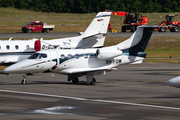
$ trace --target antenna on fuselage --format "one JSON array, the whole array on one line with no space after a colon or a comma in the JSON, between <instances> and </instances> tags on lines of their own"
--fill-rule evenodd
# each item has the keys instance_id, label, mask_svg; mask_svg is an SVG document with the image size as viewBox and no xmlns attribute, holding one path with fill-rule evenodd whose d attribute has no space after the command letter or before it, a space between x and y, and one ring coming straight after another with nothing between
<instances>
[{"instance_id":1,"label":"antenna on fuselage","mask_svg":"<svg viewBox=\"0 0 180 120\"><path fill-rule=\"evenodd\" d=\"M7 41L11 41L13 37L12 37Z\"/></svg>"}]
</instances>

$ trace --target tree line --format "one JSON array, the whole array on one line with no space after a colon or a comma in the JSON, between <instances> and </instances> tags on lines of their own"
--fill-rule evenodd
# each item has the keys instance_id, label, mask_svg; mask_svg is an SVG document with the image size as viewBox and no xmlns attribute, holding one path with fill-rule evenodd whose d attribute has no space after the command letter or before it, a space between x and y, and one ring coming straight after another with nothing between
<instances>
[{"instance_id":1,"label":"tree line","mask_svg":"<svg viewBox=\"0 0 180 120\"><path fill-rule=\"evenodd\" d=\"M24 10L30 10L46 12L66 13L96 13L100 11L104 11L105 9L110 10L121 11L150 13L157 12L157 13L164 12L180 12L180 6L179 8L180 2L180 0L0 0L0 7L9 7L16 8Z\"/></svg>"}]
</instances>

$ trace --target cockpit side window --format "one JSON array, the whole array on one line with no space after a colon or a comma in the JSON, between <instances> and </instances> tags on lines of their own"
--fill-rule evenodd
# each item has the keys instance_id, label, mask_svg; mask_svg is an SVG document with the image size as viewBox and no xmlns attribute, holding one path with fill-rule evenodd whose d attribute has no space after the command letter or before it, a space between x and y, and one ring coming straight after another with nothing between
<instances>
[{"instance_id":1,"label":"cockpit side window","mask_svg":"<svg viewBox=\"0 0 180 120\"><path fill-rule=\"evenodd\" d=\"M47 54L41 54L39 58L47 58Z\"/></svg>"},{"instance_id":2,"label":"cockpit side window","mask_svg":"<svg viewBox=\"0 0 180 120\"><path fill-rule=\"evenodd\" d=\"M34 59L38 58L39 54L40 53L36 53L32 55L27 59Z\"/></svg>"}]
</instances>

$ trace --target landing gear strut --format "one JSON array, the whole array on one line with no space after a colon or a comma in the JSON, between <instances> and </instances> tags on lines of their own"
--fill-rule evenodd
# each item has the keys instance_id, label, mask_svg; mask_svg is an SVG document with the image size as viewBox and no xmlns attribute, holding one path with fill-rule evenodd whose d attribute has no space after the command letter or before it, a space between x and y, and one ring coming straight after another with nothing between
<instances>
[{"instance_id":1,"label":"landing gear strut","mask_svg":"<svg viewBox=\"0 0 180 120\"><path fill-rule=\"evenodd\" d=\"M26 75L23 75L23 81L22 79L21 84L23 84L23 85L27 84L26 77Z\"/></svg>"},{"instance_id":2,"label":"landing gear strut","mask_svg":"<svg viewBox=\"0 0 180 120\"><path fill-rule=\"evenodd\" d=\"M94 85L96 82L95 78L93 78L94 75L93 74L89 74L85 77L87 78L87 82L91 84L92 85Z\"/></svg>"}]
</instances>

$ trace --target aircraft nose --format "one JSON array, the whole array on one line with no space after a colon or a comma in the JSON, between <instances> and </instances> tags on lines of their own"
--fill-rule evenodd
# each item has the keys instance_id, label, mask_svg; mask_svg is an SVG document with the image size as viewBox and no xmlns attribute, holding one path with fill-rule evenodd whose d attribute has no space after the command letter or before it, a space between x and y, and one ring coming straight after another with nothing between
<instances>
[{"instance_id":1,"label":"aircraft nose","mask_svg":"<svg viewBox=\"0 0 180 120\"><path fill-rule=\"evenodd\" d=\"M13 73L17 71L17 66L10 66L6 68L2 71L5 73Z\"/></svg>"},{"instance_id":2,"label":"aircraft nose","mask_svg":"<svg viewBox=\"0 0 180 120\"><path fill-rule=\"evenodd\" d=\"M175 87L180 87L180 76L173 78L168 81L168 85Z\"/></svg>"}]
</instances>

